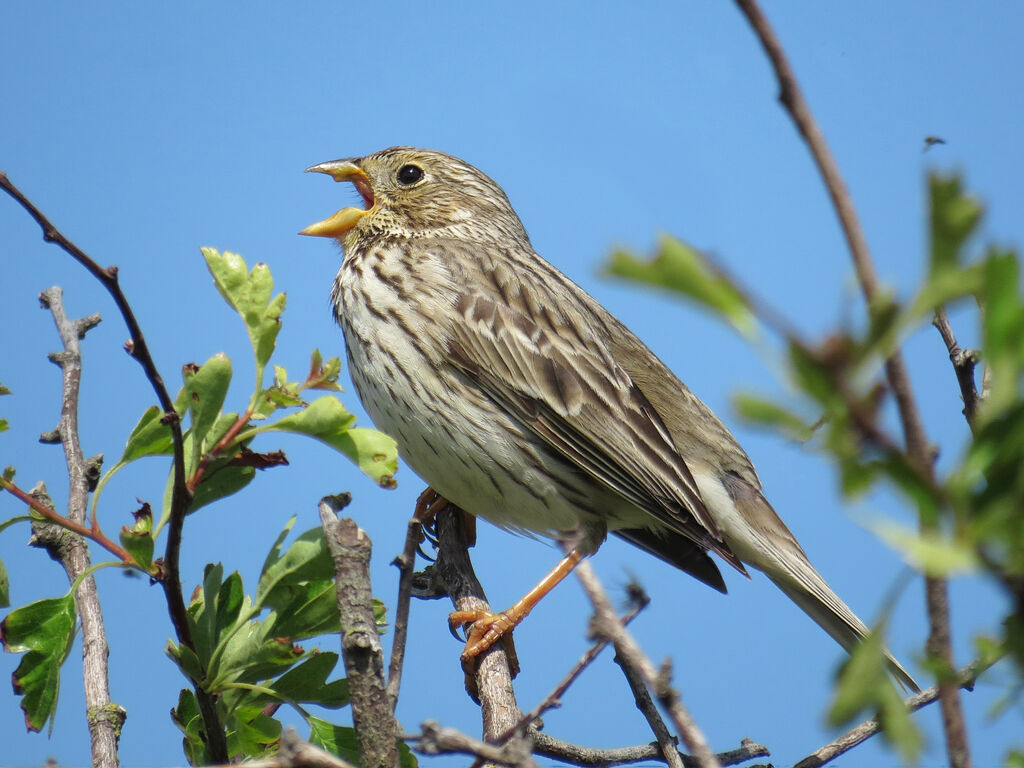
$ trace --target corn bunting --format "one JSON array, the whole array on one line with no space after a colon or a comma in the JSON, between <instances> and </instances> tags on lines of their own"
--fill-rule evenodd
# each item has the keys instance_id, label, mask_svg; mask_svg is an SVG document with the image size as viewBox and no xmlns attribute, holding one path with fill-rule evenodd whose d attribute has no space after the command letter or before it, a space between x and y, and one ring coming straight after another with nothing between
<instances>
[{"instance_id":1,"label":"corn bunting","mask_svg":"<svg viewBox=\"0 0 1024 768\"><path fill-rule=\"evenodd\" d=\"M824 581L764 496L751 461L722 422L628 329L596 301L533 250L523 226L501 187L477 169L445 153L398 146L361 158L331 161L308 168L354 184L365 206L347 207L301 233L336 238L345 254L332 291L334 314L344 333L350 370L358 395L377 427L395 437L404 460L444 499L505 529L557 538L571 551L543 583L552 587L611 532L725 593L725 584L710 552L746 576L745 564L762 571L848 652L868 633L866 627ZM521 620L539 597L536 591L508 611L488 616L453 614L453 621L475 620L463 660L474 656ZM888 668L901 683L916 691L918 685L890 654Z\"/></svg>"}]
</instances>

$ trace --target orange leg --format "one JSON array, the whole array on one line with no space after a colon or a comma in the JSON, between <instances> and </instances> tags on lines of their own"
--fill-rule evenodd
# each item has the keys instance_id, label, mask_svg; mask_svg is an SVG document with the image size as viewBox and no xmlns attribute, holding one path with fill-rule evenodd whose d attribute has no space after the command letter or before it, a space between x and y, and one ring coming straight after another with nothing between
<instances>
[{"instance_id":1,"label":"orange leg","mask_svg":"<svg viewBox=\"0 0 1024 768\"><path fill-rule=\"evenodd\" d=\"M471 623L466 644L461 656L463 667L469 671L475 658L488 649L504 635L509 633L520 624L540 600L571 573L583 558L575 548L528 593L508 610L493 614L478 610L456 611L449 614L449 626L453 629L458 626Z\"/></svg>"}]
</instances>

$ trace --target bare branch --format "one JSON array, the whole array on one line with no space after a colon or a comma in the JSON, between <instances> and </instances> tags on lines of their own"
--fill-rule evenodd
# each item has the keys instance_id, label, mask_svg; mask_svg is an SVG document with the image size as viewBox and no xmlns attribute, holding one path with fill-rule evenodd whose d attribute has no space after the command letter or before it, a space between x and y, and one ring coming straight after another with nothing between
<instances>
[{"instance_id":1,"label":"bare branch","mask_svg":"<svg viewBox=\"0 0 1024 768\"><path fill-rule=\"evenodd\" d=\"M115 768L119 765L118 748L119 737L127 712L121 707L111 702L109 684L108 659L109 651L95 579L90 575L83 579L75 593L76 611L81 622L84 692L93 766L100 768ZM55 286L40 294L40 304L51 311L64 351L49 356L62 370L62 391L60 419L56 431L64 448L69 481L68 518L79 524L85 524L92 481L81 449L78 426L78 407L82 368L80 341L89 329L101 322L98 314L75 320L69 319L64 308L61 289ZM66 537L66 546L60 547L58 556L71 583L91 565L88 548L81 536Z\"/></svg>"},{"instance_id":2,"label":"bare branch","mask_svg":"<svg viewBox=\"0 0 1024 768\"><path fill-rule=\"evenodd\" d=\"M711 750L705 738L681 702L677 692L672 689L666 676L658 672L633 638L623 626L588 561L584 559L577 567L575 572L594 609L594 625L597 632L610 638L623 661L638 672L649 689L654 692L660 703L669 713L686 747L694 756L700 768L719 768L720 764Z\"/></svg>"},{"instance_id":3,"label":"bare branch","mask_svg":"<svg viewBox=\"0 0 1024 768\"><path fill-rule=\"evenodd\" d=\"M977 411L980 399L975 380L975 369L979 359L978 353L973 350L963 350L959 345L949 322L945 307L939 307L933 319L933 324L939 332L946 346L957 379L964 405L963 413L973 433Z\"/></svg>"},{"instance_id":4,"label":"bare branch","mask_svg":"<svg viewBox=\"0 0 1024 768\"><path fill-rule=\"evenodd\" d=\"M383 670L383 653L374 615L369 570L371 541L352 519L337 520L337 512L349 503L351 496L345 495L321 498L319 512L328 548L334 562L337 599L341 622L341 647L350 693L353 719L363 766L396 766L398 758L397 737L399 732L390 700L387 696Z\"/></svg>"},{"instance_id":5,"label":"bare branch","mask_svg":"<svg viewBox=\"0 0 1024 768\"><path fill-rule=\"evenodd\" d=\"M638 670L616 653L615 661L620 667L633 694L636 705L648 723L656 739L664 760L670 768L680 768L683 764L676 747L676 743L669 730L657 709Z\"/></svg>"},{"instance_id":6,"label":"bare branch","mask_svg":"<svg viewBox=\"0 0 1024 768\"><path fill-rule=\"evenodd\" d=\"M792 118L815 160L840 221L864 297L870 305L878 293L878 281L873 262L851 198L834 159L803 95L780 41L755 0L735 0L757 35L771 62L780 86L780 101ZM933 476L934 452L928 442L902 355L898 349L885 362L886 378L895 398L902 425L907 455L911 463L929 476ZM925 591L930 630L927 646L929 655L950 671L954 668L949 619L949 595L946 580L925 575ZM968 768L971 762L964 717L958 687L940 677L942 715L948 755L953 768ZM933 529L937 523L922 516L921 527L925 530Z\"/></svg>"},{"instance_id":7,"label":"bare branch","mask_svg":"<svg viewBox=\"0 0 1024 768\"><path fill-rule=\"evenodd\" d=\"M503 765L536 768L536 764L532 758L528 741L516 740L499 747L470 737L454 729L441 727L436 721L428 720L421 724L422 733L415 735L408 735L403 738L416 742L415 749L425 754L435 755L455 753L473 755L482 760Z\"/></svg>"},{"instance_id":8,"label":"bare branch","mask_svg":"<svg viewBox=\"0 0 1024 768\"><path fill-rule=\"evenodd\" d=\"M566 742L539 731L531 731L531 735L534 740L534 754L558 760L575 765L593 768L604 768L641 762L664 761L663 751L657 743L619 748L598 749ZM766 756L770 754L767 748L748 739L744 739L740 748L717 754L716 757L722 766L729 766L744 762L755 757ZM676 752L685 768L699 768L699 763L691 756Z\"/></svg>"},{"instance_id":9,"label":"bare branch","mask_svg":"<svg viewBox=\"0 0 1024 768\"><path fill-rule=\"evenodd\" d=\"M400 688L409 621L409 615L416 553L419 546L424 540L423 527L419 519L411 518L408 525L406 540L402 554L391 563L399 568L400 573L398 594L394 610L394 631L391 656L388 673L387 692L393 711L397 705Z\"/></svg>"},{"instance_id":10,"label":"bare branch","mask_svg":"<svg viewBox=\"0 0 1024 768\"><path fill-rule=\"evenodd\" d=\"M539 704L521 718L514 728L501 736L498 741L503 742L512 736L515 731L522 733L531 726L546 712L561 705L561 699L570 687L580 676L585 669L597 658L600 653L611 642L606 638L600 638L589 648L571 670ZM621 620L625 627L649 604L648 595L644 594Z\"/></svg>"},{"instance_id":11,"label":"bare branch","mask_svg":"<svg viewBox=\"0 0 1024 768\"><path fill-rule=\"evenodd\" d=\"M793 768L817 768L823 765L880 732L881 726L878 718L871 718L798 762ZM916 711L940 699L940 687L935 685L905 699L904 704L910 712ZM965 667L957 674L955 682L961 688L972 690L977 677L990 666L976 662Z\"/></svg>"}]
</instances>

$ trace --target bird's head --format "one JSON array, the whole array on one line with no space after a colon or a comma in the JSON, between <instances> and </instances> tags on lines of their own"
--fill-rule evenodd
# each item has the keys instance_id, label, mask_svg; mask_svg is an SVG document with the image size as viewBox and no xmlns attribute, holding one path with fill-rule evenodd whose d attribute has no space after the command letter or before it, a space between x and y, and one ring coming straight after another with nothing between
<instances>
[{"instance_id":1,"label":"bird's head","mask_svg":"<svg viewBox=\"0 0 1024 768\"><path fill-rule=\"evenodd\" d=\"M382 237L401 238L455 237L465 240L491 240L499 238L527 239L522 225L502 189L491 179L469 164L444 153L407 147L394 147L363 157L330 161L309 167L307 171L329 174L336 181L351 181L363 199L364 207L345 207L328 218L308 226L299 234L337 238L347 250L357 248L360 243Z\"/></svg>"}]
</instances>

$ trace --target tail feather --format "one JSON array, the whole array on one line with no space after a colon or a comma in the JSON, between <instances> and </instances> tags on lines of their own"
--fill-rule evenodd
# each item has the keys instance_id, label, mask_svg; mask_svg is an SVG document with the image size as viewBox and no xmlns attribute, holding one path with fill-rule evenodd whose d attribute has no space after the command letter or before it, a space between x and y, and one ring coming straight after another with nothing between
<instances>
[{"instance_id":1,"label":"tail feather","mask_svg":"<svg viewBox=\"0 0 1024 768\"><path fill-rule=\"evenodd\" d=\"M790 574L780 575L766 574L788 597L848 652L852 652L857 645L867 637L869 630L843 601L832 591L816 571L808 563L797 578L793 578ZM920 691L920 687L914 679L887 649L883 649L889 671L902 687L916 693Z\"/></svg>"},{"instance_id":2,"label":"tail feather","mask_svg":"<svg viewBox=\"0 0 1024 768\"><path fill-rule=\"evenodd\" d=\"M694 471L698 486L718 518L726 542L743 561L763 572L793 601L849 653L868 635L869 630L831 589L812 565L797 541L758 489L745 480L735 475L712 477ZM885 651L888 668L901 685L915 692L920 690L918 684L889 652ZM716 488L722 488L727 498L715 493Z\"/></svg>"}]
</instances>

